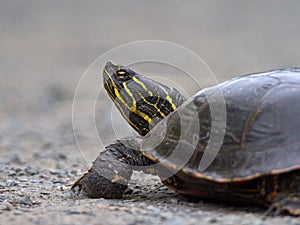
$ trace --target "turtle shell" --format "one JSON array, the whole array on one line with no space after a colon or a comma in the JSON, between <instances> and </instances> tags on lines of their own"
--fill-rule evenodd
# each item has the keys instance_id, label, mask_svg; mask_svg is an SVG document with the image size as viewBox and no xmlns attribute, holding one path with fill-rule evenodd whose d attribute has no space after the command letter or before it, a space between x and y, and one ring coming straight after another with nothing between
<instances>
[{"instance_id":1,"label":"turtle shell","mask_svg":"<svg viewBox=\"0 0 300 225\"><path fill-rule=\"evenodd\" d=\"M164 168L168 168L169 174L165 173L164 177L169 177L173 174L177 173L186 180L195 180L199 179L222 183L242 181L258 178L265 175L281 174L300 169L300 69L284 69L242 76L200 91L152 129L144 139L141 146L144 155L154 161Z\"/></svg>"}]
</instances>

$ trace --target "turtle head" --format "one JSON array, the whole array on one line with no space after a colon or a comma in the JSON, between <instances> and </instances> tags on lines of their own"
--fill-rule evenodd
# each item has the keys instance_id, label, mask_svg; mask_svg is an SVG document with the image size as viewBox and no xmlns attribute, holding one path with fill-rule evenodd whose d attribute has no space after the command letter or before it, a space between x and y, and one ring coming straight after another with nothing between
<instances>
[{"instance_id":1,"label":"turtle head","mask_svg":"<svg viewBox=\"0 0 300 225\"><path fill-rule=\"evenodd\" d=\"M151 128L157 124L162 119L172 112L185 101L185 97L178 92L177 90L145 77L128 68L128 67L117 65L112 62L108 62L103 71L103 82L106 90L110 97L125 119L139 134L143 136L147 134Z\"/></svg>"}]
</instances>

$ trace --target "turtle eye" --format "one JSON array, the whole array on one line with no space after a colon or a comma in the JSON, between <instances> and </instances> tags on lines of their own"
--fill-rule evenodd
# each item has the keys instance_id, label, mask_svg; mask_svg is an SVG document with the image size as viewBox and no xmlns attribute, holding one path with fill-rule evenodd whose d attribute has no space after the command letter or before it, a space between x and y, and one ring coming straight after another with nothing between
<instances>
[{"instance_id":1,"label":"turtle eye","mask_svg":"<svg viewBox=\"0 0 300 225\"><path fill-rule=\"evenodd\" d=\"M126 81L132 78L132 75L127 71L121 69L121 70L116 71L116 73L115 73L118 79L123 80L121 81Z\"/></svg>"}]
</instances>

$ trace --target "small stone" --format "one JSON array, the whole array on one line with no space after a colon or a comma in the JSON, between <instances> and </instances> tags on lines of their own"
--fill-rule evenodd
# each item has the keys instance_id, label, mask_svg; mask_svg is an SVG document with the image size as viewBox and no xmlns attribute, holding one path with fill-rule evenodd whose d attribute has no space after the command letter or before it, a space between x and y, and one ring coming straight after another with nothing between
<instances>
[{"instance_id":1,"label":"small stone","mask_svg":"<svg viewBox=\"0 0 300 225\"><path fill-rule=\"evenodd\" d=\"M20 201L20 203L25 205L32 206L33 203L30 197L31 196L25 195Z\"/></svg>"},{"instance_id":2,"label":"small stone","mask_svg":"<svg viewBox=\"0 0 300 225\"><path fill-rule=\"evenodd\" d=\"M19 211L15 210L17 211L14 211L14 215L22 215L23 213L24 212L17 210Z\"/></svg>"},{"instance_id":3,"label":"small stone","mask_svg":"<svg viewBox=\"0 0 300 225\"><path fill-rule=\"evenodd\" d=\"M63 198L68 199L72 197L74 195L70 192L64 192L63 194Z\"/></svg>"},{"instance_id":4,"label":"small stone","mask_svg":"<svg viewBox=\"0 0 300 225\"><path fill-rule=\"evenodd\" d=\"M11 211L12 209L9 205L5 205L2 209L4 211Z\"/></svg>"},{"instance_id":5,"label":"small stone","mask_svg":"<svg viewBox=\"0 0 300 225\"><path fill-rule=\"evenodd\" d=\"M188 203L186 204L190 207L194 207L193 208L197 207L197 204L193 203Z\"/></svg>"},{"instance_id":6,"label":"small stone","mask_svg":"<svg viewBox=\"0 0 300 225\"><path fill-rule=\"evenodd\" d=\"M81 211L74 210L68 209L70 210L64 210L65 213L69 215L83 214L82 213Z\"/></svg>"},{"instance_id":7,"label":"small stone","mask_svg":"<svg viewBox=\"0 0 300 225\"><path fill-rule=\"evenodd\" d=\"M17 175L24 175L24 174L21 168L12 168L12 170L13 170L17 173L19 174Z\"/></svg>"},{"instance_id":8,"label":"small stone","mask_svg":"<svg viewBox=\"0 0 300 225\"><path fill-rule=\"evenodd\" d=\"M23 188L25 188L29 186L29 184L27 183L20 183L18 186L18 187Z\"/></svg>"},{"instance_id":9,"label":"small stone","mask_svg":"<svg viewBox=\"0 0 300 225\"><path fill-rule=\"evenodd\" d=\"M9 165L11 161L12 160L6 159L0 159L0 165ZM1 168L0 170L1 172Z\"/></svg>"},{"instance_id":10,"label":"small stone","mask_svg":"<svg viewBox=\"0 0 300 225\"><path fill-rule=\"evenodd\" d=\"M209 221L209 223L217 223L219 220L216 218L211 218Z\"/></svg>"},{"instance_id":11,"label":"small stone","mask_svg":"<svg viewBox=\"0 0 300 225\"><path fill-rule=\"evenodd\" d=\"M0 189L5 188L6 187L6 183L2 182L0 182Z\"/></svg>"},{"instance_id":12,"label":"small stone","mask_svg":"<svg viewBox=\"0 0 300 225\"><path fill-rule=\"evenodd\" d=\"M127 188L124 193L126 195L132 194L133 192L133 190L129 188Z\"/></svg>"},{"instance_id":13,"label":"small stone","mask_svg":"<svg viewBox=\"0 0 300 225\"><path fill-rule=\"evenodd\" d=\"M16 174L16 172L14 171L9 171L8 176L15 176Z\"/></svg>"},{"instance_id":14,"label":"small stone","mask_svg":"<svg viewBox=\"0 0 300 225\"><path fill-rule=\"evenodd\" d=\"M155 215L160 215L161 213L161 209L159 207L155 207L155 206L150 205L146 207L148 212L150 212Z\"/></svg>"},{"instance_id":15,"label":"small stone","mask_svg":"<svg viewBox=\"0 0 300 225\"><path fill-rule=\"evenodd\" d=\"M18 177L17 179L22 182L28 182L30 180L28 178L24 177Z\"/></svg>"},{"instance_id":16,"label":"small stone","mask_svg":"<svg viewBox=\"0 0 300 225\"><path fill-rule=\"evenodd\" d=\"M29 165L28 164L26 168L25 169L25 173L28 175L32 175L30 176L35 175L39 173L39 169L33 166Z\"/></svg>"},{"instance_id":17,"label":"small stone","mask_svg":"<svg viewBox=\"0 0 300 225\"><path fill-rule=\"evenodd\" d=\"M19 182L16 182L18 181L8 179L7 181L6 179L6 183L8 187L17 186L18 186Z\"/></svg>"},{"instance_id":18,"label":"small stone","mask_svg":"<svg viewBox=\"0 0 300 225\"><path fill-rule=\"evenodd\" d=\"M53 175L57 175L60 174L60 171L51 169L50 171L49 169L49 173Z\"/></svg>"},{"instance_id":19,"label":"small stone","mask_svg":"<svg viewBox=\"0 0 300 225\"><path fill-rule=\"evenodd\" d=\"M170 201L169 199L170 203L174 204L178 204L178 199L170 199Z\"/></svg>"},{"instance_id":20,"label":"small stone","mask_svg":"<svg viewBox=\"0 0 300 225\"><path fill-rule=\"evenodd\" d=\"M63 184L67 182L67 180L65 179L53 179L52 182L54 184L58 184L56 183Z\"/></svg>"},{"instance_id":21,"label":"small stone","mask_svg":"<svg viewBox=\"0 0 300 225\"><path fill-rule=\"evenodd\" d=\"M32 182L30 183L43 183L43 180L34 179L30 181Z\"/></svg>"},{"instance_id":22,"label":"small stone","mask_svg":"<svg viewBox=\"0 0 300 225\"><path fill-rule=\"evenodd\" d=\"M60 190L64 191L68 191L70 188L65 185L62 185Z\"/></svg>"},{"instance_id":23,"label":"small stone","mask_svg":"<svg viewBox=\"0 0 300 225\"><path fill-rule=\"evenodd\" d=\"M48 175L42 174L41 175L40 173L39 178L46 179L50 179Z\"/></svg>"},{"instance_id":24,"label":"small stone","mask_svg":"<svg viewBox=\"0 0 300 225\"><path fill-rule=\"evenodd\" d=\"M69 189L67 186L63 185L60 185L56 187L56 189L61 191L65 191Z\"/></svg>"},{"instance_id":25,"label":"small stone","mask_svg":"<svg viewBox=\"0 0 300 225\"><path fill-rule=\"evenodd\" d=\"M56 157L53 157L57 160L66 160L67 158L67 156L65 154L61 153L58 154L54 156Z\"/></svg>"},{"instance_id":26,"label":"small stone","mask_svg":"<svg viewBox=\"0 0 300 225\"><path fill-rule=\"evenodd\" d=\"M159 215L163 218L161 219L163 219L167 220L172 218L173 216L174 215L170 212L164 212Z\"/></svg>"},{"instance_id":27,"label":"small stone","mask_svg":"<svg viewBox=\"0 0 300 225\"><path fill-rule=\"evenodd\" d=\"M141 194L141 190L136 190L136 189L132 191L132 195L136 195Z\"/></svg>"}]
</instances>

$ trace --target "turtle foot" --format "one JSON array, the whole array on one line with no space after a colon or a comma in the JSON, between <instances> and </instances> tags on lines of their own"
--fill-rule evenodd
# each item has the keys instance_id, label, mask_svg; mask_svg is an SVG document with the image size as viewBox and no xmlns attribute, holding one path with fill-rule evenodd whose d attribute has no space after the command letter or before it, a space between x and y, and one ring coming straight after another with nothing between
<instances>
[{"instance_id":1,"label":"turtle foot","mask_svg":"<svg viewBox=\"0 0 300 225\"><path fill-rule=\"evenodd\" d=\"M94 171L92 170L91 170L87 172L75 182L71 188L72 191L86 195L91 198L98 198L117 199L122 198L122 196L124 192L127 187L128 186L117 182L113 182L105 178Z\"/></svg>"}]
</instances>

